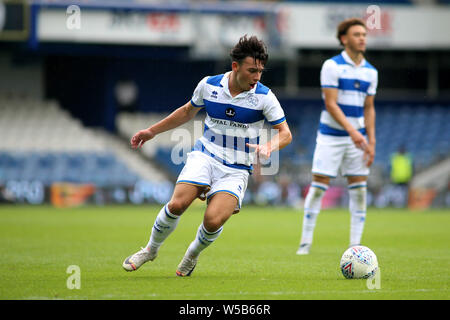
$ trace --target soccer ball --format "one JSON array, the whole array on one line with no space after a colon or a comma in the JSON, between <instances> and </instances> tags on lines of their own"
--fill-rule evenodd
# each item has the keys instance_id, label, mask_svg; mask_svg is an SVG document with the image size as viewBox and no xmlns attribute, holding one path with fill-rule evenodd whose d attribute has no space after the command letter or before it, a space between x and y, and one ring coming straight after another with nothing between
<instances>
[{"instance_id":1,"label":"soccer ball","mask_svg":"<svg viewBox=\"0 0 450 320\"><path fill-rule=\"evenodd\" d=\"M378 263L377 258L374 252L367 247L358 245L357 246L353 246L347 249L342 256L340 263L340 267L343 274L345 278L350 279L365 279L373 277L376 273L378 269Z\"/></svg>"}]
</instances>

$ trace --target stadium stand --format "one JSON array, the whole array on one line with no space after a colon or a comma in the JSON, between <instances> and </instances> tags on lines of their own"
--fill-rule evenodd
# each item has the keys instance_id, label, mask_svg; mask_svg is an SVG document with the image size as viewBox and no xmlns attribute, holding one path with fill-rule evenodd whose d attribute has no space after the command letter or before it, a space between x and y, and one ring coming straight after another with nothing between
<instances>
[{"instance_id":1,"label":"stadium stand","mask_svg":"<svg viewBox=\"0 0 450 320\"><path fill-rule=\"evenodd\" d=\"M445 129L450 119L450 106L443 104L432 104L434 105L399 103L381 103L376 105L377 115L376 127L377 137L377 150L375 164L381 166L387 175L390 155L397 150L400 145L404 145L408 151L414 155L416 169L419 170L442 158L450 153L450 131ZM300 164L310 162L314 151L315 141L315 133L319 120L321 105L305 104L301 117L289 119L290 123L299 134L299 138L285 151L291 159L295 159L295 150L304 150L295 161ZM293 108L285 103L286 109Z\"/></svg>"},{"instance_id":2,"label":"stadium stand","mask_svg":"<svg viewBox=\"0 0 450 320\"><path fill-rule=\"evenodd\" d=\"M152 181L161 181L166 179L165 175L144 160L130 149L126 143L102 129L96 129L83 127L78 119L71 117L69 113L59 108L56 102L40 102L36 100L18 99L1 99L0 106L0 137L0 181L4 182L14 180L40 181L45 185L50 185L55 182L92 183L98 186L129 186L141 179Z\"/></svg>"},{"instance_id":3,"label":"stadium stand","mask_svg":"<svg viewBox=\"0 0 450 320\"><path fill-rule=\"evenodd\" d=\"M185 159L185 153L180 155L179 162L172 158L172 149L177 145L184 150L189 150L197 138L202 135L203 129L202 120L204 116L198 115L195 119L174 130L160 134L153 139L150 143L146 143L142 149L143 153L148 159L152 159L158 163L175 177L181 170L184 163L182 160ZM152 124L156 123L169 114L163 113L157 113L151 112L147 113L139 112L132 113L126 112L122 112L117 115L116 125L119 133L123 138L128 138L141 129L149 127ZM176 157L179 155L173 155Z\"/></svg>"},{"instance_id":4,"label":"stadium stand","mask_svg":"<svg viewBox=\"0 0 450 320\"><path fill-rule=\"evenodd\" d=\"M92 43L72 39L67 33L67 43L32 38L21 46L1 41L0 68L3 76L0 84L0 189L9 181L37 180L48 186L55 182L94 183L99 186L131 186L141 179L149 181L174 180L182 169L186 154L203 131L203 113L182 127L157 136L139 152L129 149L129 139L134 133L160 120L184 102L190 96L201 77L220 72L229 67L229 60L220 56L206 56L196 53L197 37L195 43L174 42L172 47L149 41L148 45L100 42ZM395 39L403 37L391 32L379 35L377 50L369 50L368 57L381 71L380 85L376 100L377 122L377 153L368 184L371 191L376 192L389 181L390 155L403 145L412 154L416 171L427 170L436 163L450 155L450 131L447 124L450 119L447 42L433 50L414 41L406 47ZM320 112L324 105L320 99L319 76L320 68L324 60L334 54L337 48L305 46L294 41L288 55L278 52L271 59L270 71L263 77L263 83L273 89L282 104L294 137L293 142L280 152L280 175L269 177L264 182L281 184L282 177L286 176L305 189L311 181L311 166ZM112 9L108 14L121 14L122 28L146 27L138 17L146 17L134 10L145 10L145 3L166 3L159 0L136 0L120 1L87 0L82 2L106 8L126 7L128 2L133 11ZM439 4L449 4L449 0L383 0L375 4L395 4L390 10L404 12L418 10L412 6ZM372 2L361 0L291 0L272 3L295 2L304 5L341 5L359 7ZM136 89L135 96L126 104L120 100L116 90L122 83L133 83ZM31 97L23 100L1 98L8 93ZM187 8L187 0L169 1L176 7ZM232 3L225 1L217 1L219 12ZM333 16L336 20L345 16L344 12L338 12ZM159 30L161 39L167 39L166 30ZM56 6L60 1L41 1ZM345 178L334 182L345 186ZM236 26L230 23L229 30L234 32Z\"/></svg>"},{"instance_id":5,"label":"stadium stand","mask_svg":"<svg viewBox=\"0 0 450 320\"><path fill-rule=\"evenodd\" d=\"M377 151L374 166L379 168L374 172L383 174L384 179L389 179L389 158L402 144L413 155L415 168L417 172L450 155L450 131L445 128L450 121L450 105L440 104L434 104L430 105L413 103L379 103L377 107L377 119L376 123L377 141ZM291 144L281 151L282 165L309 172L315 146L316 132L322 106L321 101L302 103L295 100L280 100L286 112L288 121L295 138ZM166 132L155 138L152 142L144 146L143 151L148 158L154 159L174 175L178 174L182 170L183 163L176 164L166 159L171 159L173 146L181 143L185 150L189 150L193 143L202 133L203 128L201 123L202 117L201 114L197 119L184 125L179 133ZM122 113L118 115L117 126L120 134L124 137L129 137L135 132L150 125L164 118L167 114L159 113ZM300 104L302 109L301 114L297 111ZM183 133L183 140L179 140Z\"/></svg>"},{"instance_id":6,"label":"stadium stand","mask_svg":"<svg viewBox=\"0 0 450 320\"><path fill-rule=\"evenodd\" d=\"M414 156L415 162L416 170L420 170L432 164L450 153L449 138L449 131L445 129L446 124L450 119L449 106L436 104L434 105L399 103L377 104L377 119L376 123L377 141L377 151L375 161L375 165L380 166L387 177L390 156L402 145ZM301 159L306 162L312 159L315 143L315 135L311 133L315 132L318 121L311 121L319 118L318 108L313 106L309 106L309 111L305 117L300 118L299 129L300 127L300 143L304 143L304 149L306 150ZM430 128L430 123L435 124Z\"/></svg>"}]
</instances>

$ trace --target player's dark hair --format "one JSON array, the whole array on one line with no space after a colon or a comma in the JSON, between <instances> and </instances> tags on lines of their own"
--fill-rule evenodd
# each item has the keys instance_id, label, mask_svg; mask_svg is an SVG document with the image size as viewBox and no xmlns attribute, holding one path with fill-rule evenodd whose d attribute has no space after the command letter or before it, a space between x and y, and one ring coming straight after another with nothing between
<instances>
[{"instance_id":1,"label":"player's dark hair","mask_svg":"<svg viewBox=\"0 0 450 320\"><path fill-rule=\"evenodd\" d=\"M343 45L344 45L341 39L341 36L346 35L350 27L355 26L353 25L358 25L362 26L367 29L365 22L361 19L359 18L349 18L339 23L339 24L337 28L337 38L342 46Z\"/></svg>"},{"instance_id":2,"label":"player's dark hair","mask_svg":"<svg viewBox=\"0 0 450 320\"><path fill-rule=\"evenodd\" d=\"M239 41L231 51L230 54L231 59L236 62L241 63L245 58L250 57L260 61L263 66L267 63L268 59L267 47L263 41L258 39L255 35L248 38L247 39L247 35L245 35L239 39Z\"/></svg>"}]
</instances>

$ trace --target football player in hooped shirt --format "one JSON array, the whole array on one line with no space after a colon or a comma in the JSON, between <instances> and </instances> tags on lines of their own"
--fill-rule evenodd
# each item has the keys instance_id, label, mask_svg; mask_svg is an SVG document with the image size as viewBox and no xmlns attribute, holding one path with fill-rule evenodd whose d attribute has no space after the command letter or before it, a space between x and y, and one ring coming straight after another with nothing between
<instances>
[{"instance_id":1,"label":"football player in hooped shirt","mask_svg":"<svg viewBox=\"0 0 450 320\"><path fill-rule=\"evenodd\" d=\"M146 262L154 260L163 242L175 229L183 213L197 197L207 200L207 207L202 221L193 240L189 246L176 271L177 276L190 276L197 263L200 253L220 236L223 226L233 213L239 212L241 206L255 154L265 158L270 157L271 153L284 147L290 143L292 138L283 110L273 92L259 82L268 58L267 50L265 44L257 38L243 36L231 51L232 70L224 74L206 77L199 82L190 101L159 122L135 134L131 139L131 147L138 148L158 134L180 126L193 118L201 108L205 108L206 116L203 136L198 139L192 152L188 154L186 163L178 178L171 200L161 209L155 220L149 241L146 247L125 259L122 267L128 271L134 271ZM279 132L271 140L264 144L259 144L259 134L266 119Z\"/></svg>"},{"instance_id":2,"label":"football player in hooped shirt","mask_svg":"<svg viewBox=\"0 0 450 320\"><path fill-rule=\"evenodd\" d=\"M322 94L325 106L321 114L316 146L313 158L312 172L313 180L305 200L302 236L297 254L302 255L309 253L312 242L316 220L321 208L321 202L330 182L330 178L336 177L339 173L347 177L349 194L350 226L350 246L360 244L366 216L366 195L367 187L366 182L370 167L374 159L375 151L375 117L374 98L376 91L378 79L378 71L366 61L363 55L366 48L366 25L361 19L351 18L339 23L337 36L344 49L340 54L325 61L321 71L321 80Z\"/></svg>"}]
</instances>

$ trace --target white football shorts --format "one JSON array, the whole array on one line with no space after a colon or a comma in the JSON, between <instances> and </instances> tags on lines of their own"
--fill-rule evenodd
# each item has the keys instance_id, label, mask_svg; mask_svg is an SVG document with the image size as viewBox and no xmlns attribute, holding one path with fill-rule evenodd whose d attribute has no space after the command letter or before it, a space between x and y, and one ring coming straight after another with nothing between
<instances>
[{"instance_id":1,"label":"white football shorts","mask_svg":"<svg viewBox=\"0 0 450 320\"><path fill-rule=\"evenodd\" d=\"M350 137L339 137L324 135L319 132L313 158L312 173L327 176L334 178L338 176L339 172L343 176L368 176L370 172L369 168L364 160L364 152L360 149L356 147Z\"/></svg>"},{"instance_id":2,"label":"white football shorts","mask_svg":"<svg viewBox=\"0 0 450 320\"><path fill-rule=\"evenodd\" d=\"M205 197L209 201L214 194L221 192L225 192L235 197L238 201L238 203L234 213L239 212L241 207L244 196L248 183L249 172L245 170L228 167L224 165L215 159L199 151L193 151L187 154L187 161L178 178L176 183L185 183L194 185L207 187Z\"/></svg>"}]
</instances>

